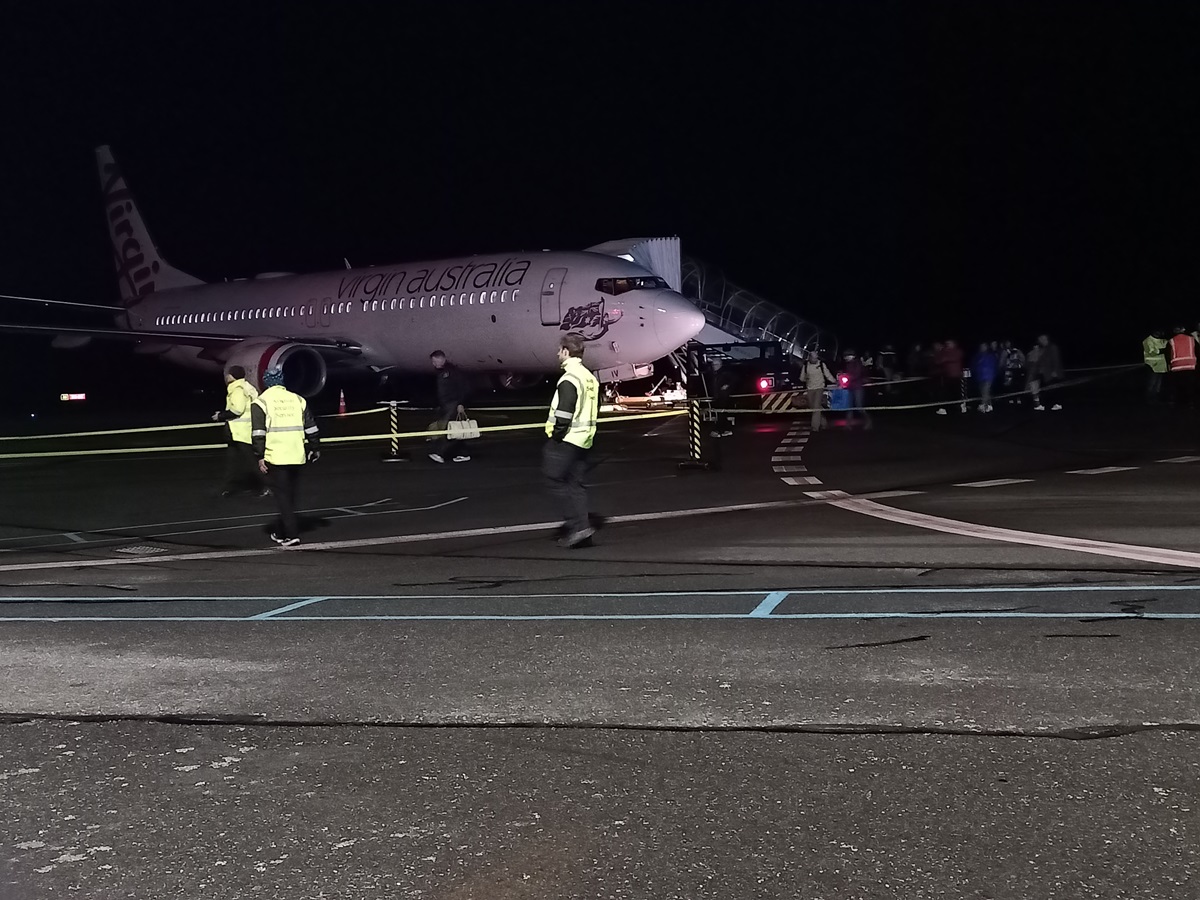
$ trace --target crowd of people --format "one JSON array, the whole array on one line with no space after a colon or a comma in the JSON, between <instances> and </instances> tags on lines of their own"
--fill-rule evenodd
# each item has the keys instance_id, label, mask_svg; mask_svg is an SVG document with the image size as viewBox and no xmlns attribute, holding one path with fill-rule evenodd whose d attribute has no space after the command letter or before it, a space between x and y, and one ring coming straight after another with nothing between
<instances>
[{"instance_id":1,"label":"crowd of people","mask_svg":"<svg viewBox=\"0 0 1200 900\"><path fill-rule=\"evenodd\" d=\"M956 409L966 413L972 400L980 413L993 413L998 395L1011 404L1022 403L1027 393L1035 411L1060 410L1063 406L1056 402L1047 407L1042 398L1042 388L1063 378L1062 356L1057 344L1044 334L1025 352L1009 340L981 342L970 355L955 339L913 345L903 360L891 344L876 352L859 353L848 347L836 362L837 376L816 350L811 351L801 374L812 406L819 393L832 386L849 392L850 421L860 417L867 428L871 427L870 416L861 408L874 405L891 405L899 401L930 404L942 416ZM880 393L868 398L867 389L873 383L880 385Z\"/></svg>"}]
</instances>

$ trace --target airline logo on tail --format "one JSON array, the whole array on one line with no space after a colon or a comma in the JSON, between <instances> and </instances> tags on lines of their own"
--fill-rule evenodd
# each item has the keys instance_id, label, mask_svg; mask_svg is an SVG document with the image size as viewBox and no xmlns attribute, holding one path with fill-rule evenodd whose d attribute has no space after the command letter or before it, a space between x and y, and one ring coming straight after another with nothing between
<instances>
[{"instance_id":1,"label":"airline logo on tail","mask_svg":"<svg viewBox=\"0 0 1200 900\"><path fill-rule=\"evenodd\" d=\"M162 266L155 248L143 224L125 180L108 146L97 148L97 159L106 208L106 215L115 266L119 281L122 300L129 303L156 289L155 280Z\"/></svg>"}]
</instances>

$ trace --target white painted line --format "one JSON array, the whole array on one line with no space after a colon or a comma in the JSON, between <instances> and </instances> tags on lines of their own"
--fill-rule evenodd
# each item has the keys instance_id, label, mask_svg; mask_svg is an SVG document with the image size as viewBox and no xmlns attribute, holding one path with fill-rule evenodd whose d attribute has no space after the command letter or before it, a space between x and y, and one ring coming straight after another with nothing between
<instances>
[{"instance_id":1,"label":"white painted line","mask_svg":"<svg viewBox=\"0 0 1200 900\"><path fill-rule=\"evenodd\" d=\"M802 456L798 454L794 454L792 455L778 455L772 456L770 461L773 463L782 462L789 462L794 463L802 461Z\"/></svg>"},{"instance_id":2,"label":"white painted line","mask_svg":"<svg viewBox=\"0 0 1200 900\"><path fill-rule=\"evenodd\" d=\"M806 496L816 500L826 501L835 499L844 496L848 496L844 492L831 490L824 491L808 491L804 492Z\"/></svg>"},{"instance_id":3,"label":"white painted line","mask_svg":"<svg viewBox=\"0 0 1200 900\"><path fill-rule=\"evenodd\" d=\"M200 534L206 534L251 528L259 528L264 518L264 513L259 513L252 516L240 516L231 518L249 518L251 522L235 525L163 532L134 536L146 540L151 540ZM367 512L357 512L352 515L370 517L399 514L409 512L430 511L446 507L466 500L468 497L460 497L449 501L424 507L391 509ZM60 546L56 544L39 544L30 546L0 549L0 553L13 554ZM111 544L116 541L128 540L129 536L113 537L102 530L95 532L97 538L93 545ZM300 515L307 512L342 511L331 507L323 507L312 510L301 511ZM387 500L367 504L363 504L361 508L369 508ZM348 516L329 516L330 519L346 518ZM202 519L197 521L224 521L220 519L207 520ZM606 484L614 482L600 482L592 484ZM134 528L139 526L128 526ZM119 529L108 529L114 531Z\"/></svg>"},{"instance_id":4,"label":"white painted line","mask_svg":"<svg viewBox=\"0 0 1200 900\"><path fill-rule=\"evenodd\" d=\"M893 491L875 492L860 495L865 499L882 499L895 498L920 495L926 492L911 490L891 490Z\"/></svg>"},{"instance_id":5,"label":"white painted line","mask_svg":"<svg viewBox=\"0 0 1200 900\"><path fill-rule=\"evenodd\" d=\"M62 536L73 542L80 543L87 543L86 539L80 536L79 532L73 532L71 533L63 533Z\"/></svg>"},{"instance_id":6,"label":"white painted line","mask_svg":"<svg viewBox=\"0 0 1200 900\"><path fill-rule=\"evenodd\" d=\"M793 486L822 484L821 480L812 476L800 476L796 477L783 477L781 480L785 483Z\"/></svg>"},{"instance_id":7,"label":"white painted line","mask_svg":"<svg viewBox=\"0 0 1200 900\"><path fill-rule=\"evenodd\" d=\"M776 465L772 467L774 473L789 473L806 472L809 470L804 466L788 465Z\"/></svg>"},{"instance_id":8,"label":"white painted line","mask_svg":"<svg viewBox=\"0 0 1200 900\"><path fill-rule=\"evenodd\" d=\"M832 505L846 510L897 523L968 537L1125 559L1158 564L1200 569L1200 553L1045 534L976 524L894 508L864 498L853 498L843 492L826 492L840 497L821 497Z\"/></svg>"},{"instance_id":9,"label":"white painted line","mask_svg":"<svg viewBox=\"0 0 1200 900\"><path fill-rule=\"evenodd\" d=\"M1163 463L1188 463L1200 461L1200 456L1182 456L1178 457L1157 460L1156 462Z\"/></svg>"},{"instance_id":10,"label":"white painted line","mask_svg":"<svg viewBox=\"0 0 1200 900\"><path fill-rule=\"evenodd\" d=\"M562 524L558 521L488 527L450 531L387 536L374 538L306 543L287 549L288 554L317 551L350 549L535 532L556 529ZM276 547L267 549L224 550L125 558L87 559L0 565L0 572L106 567L150 563L179 562L220 559L235 559L279 555L285 552ZM610 517L608 523L618 524L665 520L735 512L773 509L794 508L798 502L794 500L773 501L665 511Z\"/></svg>"},{"instance_id":11,"label":"white painted line","mask_svg":"<svg viewBox=\"0 0 1200 900\"><path fill-rule=\"evenodd\" d=\"M1134 470L1139 467L1125 466L1110 466L1091 469L1071 470L1067 471L1066 474L1093 475L1105 474L1117 472Z\"/></svg>"},{"instance_id":12,"label":"white painted line","mask_svg":"<svg viewBox=\"0 0 1200 900\"><path fill-rule=\"evenodd\" d=\"M1030 483L1034 479L1020 478L1003 478L983 481L964 483L958 483L954 485L960 487L983 488L1025 483Z\"/></svg>"}]
</instances>

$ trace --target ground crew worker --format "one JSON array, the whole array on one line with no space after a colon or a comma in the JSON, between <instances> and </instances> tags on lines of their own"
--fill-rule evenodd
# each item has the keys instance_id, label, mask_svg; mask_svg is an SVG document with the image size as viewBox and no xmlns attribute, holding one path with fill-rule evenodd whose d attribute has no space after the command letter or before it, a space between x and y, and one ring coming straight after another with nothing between
<instances>
[{"instance_id":1,"label":"ground crew worker","mask_svg":"<svg viewBox=\"0 0 1200 900\"><path fill-rule=\"evenodd\" d=\"M282 369L271 369L263 375L264 390L251 407L253 447L259 470L270 479L279 512L279 523L271 532L271 539L285 548L300 544L299 529L295 509L299 474L306 462L314 462L320 457L318 428L304 398L290 391L284 386Z\"/></svg>"},{"instance_id":2,"label":"ground crew worker","mask_svg":"<svg viewBox=\"0 0 1200 900\"><path fill-rule=\"evenodd\" d=\"M1147 367L1147 376L1146 399L1148 403L1155 404L1161 402L1162 385L1164 375L1167 371L1167 360L1164 352L1168 345L1161 331L1157 330L1143 340L1143 354L1144 362Z\"/></svg>"},{"instance_id":3,"label":"ground crew worker","mask_svg":"<svg viewBox=\"0 0 1200 900\"><path fill-rule=\"evenodd\" d=\"M733 435L733 426L734 420L731 413L724 411L731 409L733 403L734 373L727 367L721 358L712 359L711 367L713 384L712 391L712 401L714 409L723 410L717 414L716 427L709 434L713 437L728 437Z\"/></svg>"},{"instance_id":4,"label":"ground crew worker","mask_svg":"<svg viewBox=\"0 0 1200 900\"><path fill-rule=\"evenodd\" d=\"M543 452L543 471L563 519L561 545L570 548L583 546L596 532L589 518L586 491L583 481L597 426L599 391L598 379L581 362L585 344L583 336L577 333L569 333L561 338L558 359L563 370L551 404L545 430L548 439Z\"/></svg>"},{"instance_id":5,"label":"ground crew worker","mask_svg":"<svg viewBox=\"0 0 1200 900\"><path fill-rule=\"evenodd\" d=\"M1194 385L1196 362L1195 339L1181 327L1176 327L1169 343L1170 356L1169 366L1172 402L1178 405L1192 406L1194 402Z\"/></svg>"},{"instance_id":6,"label":"ground crew worker","mask_svg":"<svg viewBox=\"0 0 1200 900\"><path fill-rule=\"evenodd\" d=\"M270 494L257 467L251 441L251 407L258 394L254 387L246 381L245 367L236 365L230 367L224 378L227 387L226 408L212 415L213 421L225 421L228 427L228 440L224 484L221 496L228 498L242 491L247 483L263 498Z\"/></svg>"}]
</instances>

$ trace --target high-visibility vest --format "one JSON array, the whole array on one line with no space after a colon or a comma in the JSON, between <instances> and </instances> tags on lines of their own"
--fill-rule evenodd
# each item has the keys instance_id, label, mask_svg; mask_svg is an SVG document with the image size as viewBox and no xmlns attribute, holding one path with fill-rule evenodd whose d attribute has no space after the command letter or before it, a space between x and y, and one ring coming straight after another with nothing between
<instances>
[{"instance_id":1,"label":"high-visibility vest","mask_svg":"<svg viewBox=\"0 0 1200 900\"><path fill-rule=\"evenodd\" d=\"M1152 335L1145 338L1143 342L1143 354L1144 362L1152 372L1163 373L1167 371L1167 362L1164 352L1167 346L1167 340Z\"/></svg>"},{"instance_id":2,"label":"high-visibility vest","mask_svg":"<svg viewBox=\"0 0 1200 900\"><path fill-rule=\"evenodd\" d=\"M564 441L585 450L592 447L597 425L599 398L599 383L594 374L589 371L578 358L568 357L564 371L558 383L570 382L575 386L577 398L574 413ZM545 431L548 437L552 435L556 424L555 412L558 404L558 391L557 387L551 404Z\"/></svg>"},{"instance_id":3,"label":"high-visibility vest","mask_svg":"<svg viewBox=\"0 0 1200 900\"><path fill-rule=\"evenodd\" d=\"M1190 334L1175 334L1170 341L1171 356L1170 365L1170 371L1187 371L1196 369L1195 341Z\"/></svg>"},{"instance_id":4,"label":"high-visibility vest","mask_svg":"<svg viewBox=\"0 0 1200 900\"><path fill-rule=\"evenodd\" d=\"M305 432L304 422L306 405L305 399L281 386L271 386L253 401L265 411L265 460L268 464L283 465L300 465L306 463Z\"/></svg>"},{"instance_id":5,"label":"high-visibility vest","mask_svg":"<svg viewBox=\"0 0 1200 900\"><path fill-rule=\"evenodd\" d=\"M239 415L235 418L228 420L231 437L233 441L247 444L251 443L251 407L258 396L257 391L244 379L235 379L227 387L226 409Z\"/></svg>"}]
</instances>

